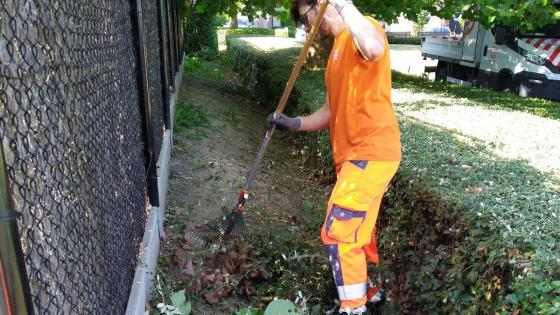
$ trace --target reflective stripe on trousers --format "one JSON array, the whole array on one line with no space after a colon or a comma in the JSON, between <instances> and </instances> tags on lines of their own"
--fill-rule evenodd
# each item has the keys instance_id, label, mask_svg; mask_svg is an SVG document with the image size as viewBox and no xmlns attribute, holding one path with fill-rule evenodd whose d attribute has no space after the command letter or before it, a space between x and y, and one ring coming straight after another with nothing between
<instances>
[{"instance_id":1,"label":"reflective stripe on trousers","mask_svg":"<svg viewBox=\"0 0 560 315\"><path fill-rule=\"evenodd\" d=\"M328 205L327 213L321 233L321 237L327 253L341 302L341 307L357 308L365 305L367 298L367 261L378 263L378 256L375 241L375 225L382 197L390 181L398 168L399 162L363 161L350 161L343 164L340 171Z\"/></svg>"}]
</instances>

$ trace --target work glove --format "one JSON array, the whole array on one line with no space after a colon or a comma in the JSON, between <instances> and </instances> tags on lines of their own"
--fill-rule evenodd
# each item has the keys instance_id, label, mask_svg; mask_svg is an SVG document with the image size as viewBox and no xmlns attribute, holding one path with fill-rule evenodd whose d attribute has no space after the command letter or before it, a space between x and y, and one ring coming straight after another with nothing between
<instances>
[{"instance_id":1,"label":"work glove","mask_svg":"<svg viewBox=\"0 0 560 315\"><path fill-rule=\"evenodd\" d=\"M339 12L340 14L340 10L346 5L350 3L354 3L350 0L327 0L327 1L330 5L334 7L338 14Z\"/></svg>"},{"instance_id":2,"label":"work glove","mask_svg":"<svg viewBox=\"0 0 560 315\"><path fill-rule=\"evenodd\" d=\"M301 117L290 118L283 114L282 113L279 119L274 119L275 111L268 116L266 124L267 131L271 129L273 125L276 125L276 129L282 131L286 131L290 130L297 131L301 128Z\"/></svg>"}]
</instances>

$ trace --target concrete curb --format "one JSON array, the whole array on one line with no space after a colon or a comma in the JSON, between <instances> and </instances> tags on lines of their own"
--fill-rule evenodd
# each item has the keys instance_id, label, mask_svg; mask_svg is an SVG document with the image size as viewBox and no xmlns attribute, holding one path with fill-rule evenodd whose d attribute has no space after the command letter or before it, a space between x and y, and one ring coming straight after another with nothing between
<instances>
[{"instance_id":1,"label":"concrete curb","mask_svg":"<svg viewBox=\"0 0 560 315\"><path fill-rule=\"evenodd\" d=\"M156 270L160 247L160 241L165 235L163 224L166 206L166 198L168 189L169 177L169 166L171 154L173 147L173 120L175 109L175 105L178 100L180 87L182 80L182 73L183 65L182 62L179 71L175 77L175 83L176 89L170 97L170 105L171 129L166 130L163 140L161 151L159 157L157 170L160 207L150 207L144 235L140 247L140 251L134 278L127 306L126 315L143 315L146 311L146 304L149 300L150 294L154 286L152 282L157 272Z\"/></svg>"}]
</instances>

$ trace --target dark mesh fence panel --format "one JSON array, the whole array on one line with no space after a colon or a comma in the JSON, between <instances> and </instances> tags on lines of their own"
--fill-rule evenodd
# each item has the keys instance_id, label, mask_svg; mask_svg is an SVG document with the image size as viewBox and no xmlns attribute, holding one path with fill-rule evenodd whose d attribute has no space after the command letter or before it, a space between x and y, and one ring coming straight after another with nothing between
<instances>
[{"instance_id":1,"label":"dark mesh fence panel","mask_svg":"<svg viewBox=\"0 0 560 315\"><path fill-rule=\"evenodd\" d=\"M161 67L159 33L158 13L156 0L142 0L142 9L144 26L146 34L146 44L148 53L147 57L149 90L151 98L152 117L154 133L154 139L155 159L157 160L161 149L165 128L163 112L163 104L161 82Z\"/></svg>"},{"instance_id":2,"label":"dark mesh fence panel","mask_svg":"<svg viewBox=\"0 0 560 315\"><path fill-rule=\"evenodd\" d=\"M171 63L171 57L170 53L171 49L171 42L169 26L169 21L168 23L170 17L168 13L168 0L163 0L163 17L164 21L163 26L163 30L165 38L164 39L164 44L166 45L167 59L167 65L166 63L168 78L167 76L168 84L167 89L169 89L169 86L173 86L174 75ZM173 120L173 118L170 119Z\"/></svg>"},{"instance_id":3,"label":"dark mesh fence panel","mask_svg":"<svg viewBox=\"0 0 560 315\"><path fill-rule=\"evenodd\" d=\"M128 1L118 0L48 1L2 0L0 6L0 138L5 157L15 209L19 215L19 225L35 314L124 314L135 269L137 256L145 225L147 208L141 122L136 77L137 66L130 19L131 11Z\"/></svg>"},{"instance_id":4,"label":"dark mesh fence panel","mask_svg":"<svg viewBox=\"0 0 560 315\"><path fill-rule=\"evenodd\" d=\"M169 54L169 63L171 64L172 74L174 71L178 71L176 65L177 61L176 56L177 45L177 41L172 39L178 39L177 35L174 30L175 26L176 26L175 21L175 14L173 11L175 6L173 0L167 0L168 18L168 30L170 37L169 45L170 49L168 50ZM174 81L169 82L174 86Z\"/></svg>"}]
</instances>

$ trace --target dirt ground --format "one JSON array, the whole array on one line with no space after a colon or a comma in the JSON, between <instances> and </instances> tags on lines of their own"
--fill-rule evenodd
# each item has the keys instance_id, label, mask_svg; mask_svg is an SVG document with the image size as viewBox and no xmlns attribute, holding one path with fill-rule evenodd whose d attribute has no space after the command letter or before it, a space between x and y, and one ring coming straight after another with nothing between
<instances>
[{"instance_id":1,"label":"dirt ground","mask_svg":"<svg viewBox=\"0 0 560 315\"><path fill-rule=\"evenodd\" d=\"M222 216L225 211L231 211L235 205L264 138L265 122L268 112L258 104L236 95L218 91L220 82L200 77L185 76L180 89L181 99L206 110L212 126L187 129L182 133L175 133L173 139L174 146L170 163L170 178L165 222L166 244L162 249L159 267L167 274L169 283L184 282L187 287L194 278L187 274L189 259L197 255L203 259L194 260L193 273L209 273L224 266L216 262L216 254L206 249L202 250L190 241L189 231L199 231L205 222ZM249 197L245 204L244 219L249 229L260 228L252 225L252 217L265 215L273 220L288 221L296 208L310 195L327 194L328 188L323 186L304 170L290 144L289 136L282 132L274 132L249 191ZM228 307L217 302L200 314L231 314L233 309L247 307L246 302L231 295ZM283 217L278 217L278 213L283 213Z\"/></svg>"}]
</instances>

